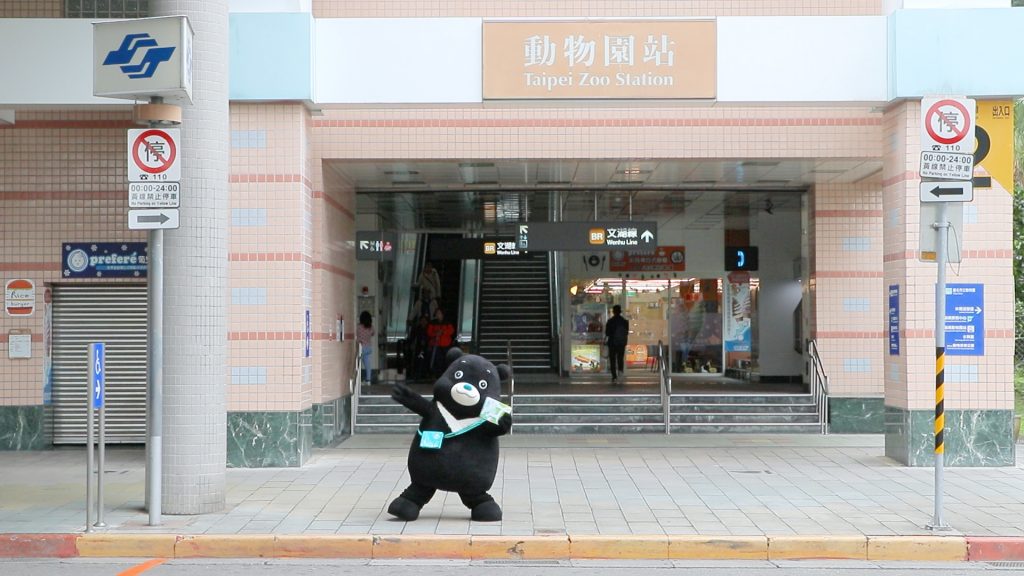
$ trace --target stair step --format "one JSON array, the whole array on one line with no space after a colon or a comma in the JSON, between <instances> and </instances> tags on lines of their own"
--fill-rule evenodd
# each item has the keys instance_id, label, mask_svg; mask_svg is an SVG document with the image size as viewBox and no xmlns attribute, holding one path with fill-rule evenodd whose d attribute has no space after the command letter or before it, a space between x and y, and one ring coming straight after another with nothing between
<instances>
[{"instance_id":1,"label":"stair step","mask_svg":"<svg viewBox=\"0 0 1024 576\"><path fill-rule=\"evenodd\" d=\"M742 412L747 413L762 413L766 412L787 413L815 413L816 406L812 404L673 404L671 410L673 414L701 414Z\"/></svg>"},{"instance_id":2,"label":"stair step","mask_svg":"<svg viewBox=\"0 0 1024 576\"><path fill-rule=\"evenodd\" d=\"M766 413L738 413L734 414L671 414L671 422L675 424L767 424L771 423L786 424L817 424L818 420L817 414L788 414Z\"/></svg>"},{"instance_id":3,"label":"stair step","mask_svg":"<svg viewBox=\"0 0 1024 576\"><path fill-rule=\"evenodd\" d=\"M732 424L701 423L697 424L671 424L671 433L722 433L755 434L773 433L788 434L796 433L805 434L821 434L821 429L819 424L786 423L774 424Z\"/></svg>"}]
</instances>

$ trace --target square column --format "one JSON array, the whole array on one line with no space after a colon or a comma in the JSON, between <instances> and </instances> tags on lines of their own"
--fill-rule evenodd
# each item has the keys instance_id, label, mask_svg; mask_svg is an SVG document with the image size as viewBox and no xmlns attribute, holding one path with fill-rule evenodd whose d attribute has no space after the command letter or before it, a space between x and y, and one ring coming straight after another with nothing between
<instances>
[{"instance_id":1,"label":"square column","mask_svg":"<svg viewBox=\"0 0 1024 576\"><path fill-rule=\"evenodd\" d=\"M949 236L949 245L960 244L963 263L949 265L946 284L979 284L984 291L982 333L975 336L983 342L983 355L953 355L947 350L944 363L945 463L949 466L1005 466L1014 464L1011 424L1013 415L1013 336L1014 324L1012 270L1012 176L1004 177L995 159L1002 157L1012 142L1012 115L1008 118L1010 139L1007 143L1002 126L992 134L993 153L975 169L975 178L991 177L990 188L976 184L973 203L949 203L948 212L963 211L963 229ZM883 195L884 287L887 298L891 287L898 291L899 350L885 352L885 455L911 466L930 466L934 464L935 360L935 305L936 263L919 261L921 247L920 156L920 100L895 104L883 114ZM983 116L982 107L993 104L979 101L979 119Z\"/></svg>"}]
</instances>

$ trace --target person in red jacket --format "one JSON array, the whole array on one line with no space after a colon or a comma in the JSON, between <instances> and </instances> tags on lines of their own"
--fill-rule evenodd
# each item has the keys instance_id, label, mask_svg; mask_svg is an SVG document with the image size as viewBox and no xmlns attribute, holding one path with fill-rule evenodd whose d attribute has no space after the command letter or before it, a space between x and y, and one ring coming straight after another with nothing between
<instances>
[{"instance_id":1,"label":"person in red jacket","mask_svg":"<svg viewBox=\"0 0 1024 576\"><path fill-rule=\"evenodd\" d=\"M431 374L437 375L444 371L446 367L444 360L449 349L452 346L455 334L454 326L449 322L445 321L443 309L438 308L435 312L433 321L427 326L427 334L430 345L430 368Z\"/></svg>"}]
</instances>

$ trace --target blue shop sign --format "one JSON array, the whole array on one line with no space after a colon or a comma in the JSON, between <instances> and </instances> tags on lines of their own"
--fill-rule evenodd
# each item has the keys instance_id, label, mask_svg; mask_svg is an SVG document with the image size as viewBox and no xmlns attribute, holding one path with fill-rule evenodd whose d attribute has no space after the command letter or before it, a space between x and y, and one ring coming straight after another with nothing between
<instances>
[{"instance_id":1,"label":"blue shop sign","mask_svg":"<svg viewBox=\"0 0 1024 576\"><path fill-rule=\"evenodd\" d=\"M984 356L984 284L947 284L946 289L945 324L945 352L947 356L955 355Z\"/></svg>"},{"instance_id":2,"label":"blue shop sign","mask_svg":"<svg viewBox=\"0 0 1024 576\"><path fill-rule=\"evenodd\" d=\"M900 356L900 334L899 330L900 322L899 293L899 285L889 285L889 306L888 310L889 328L889 355Z\"/></svg>"},{"instance_id":3,"label":"blue shop sign","mask_svg":"<svg viewBox=\"0 0 1024 576\"><path fill-rule=\"evenodd\" d=\"M134 242L132 243L63 243L62 248L62 278L143 278L147 277L148 255L147 243Z\"/></svg>"}]
</instances>

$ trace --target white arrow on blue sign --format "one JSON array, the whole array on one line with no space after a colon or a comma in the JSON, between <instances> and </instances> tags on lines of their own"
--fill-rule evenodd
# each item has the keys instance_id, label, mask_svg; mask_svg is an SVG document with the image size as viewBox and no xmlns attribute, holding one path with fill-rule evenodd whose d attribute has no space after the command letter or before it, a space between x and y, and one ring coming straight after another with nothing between
<instances>
[{"instance_id":1,"label":"white arrow on blue sign","mask_svg":"<svg viewBox=\"0 0 1024 576\"><path fill-rule=\"evenodd\" d=\"M99 409L104 407L105 401L105 343L100 342L89 344L89 376L91 404L93 409Z\"/></svg>"}]
</instances>

